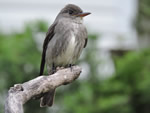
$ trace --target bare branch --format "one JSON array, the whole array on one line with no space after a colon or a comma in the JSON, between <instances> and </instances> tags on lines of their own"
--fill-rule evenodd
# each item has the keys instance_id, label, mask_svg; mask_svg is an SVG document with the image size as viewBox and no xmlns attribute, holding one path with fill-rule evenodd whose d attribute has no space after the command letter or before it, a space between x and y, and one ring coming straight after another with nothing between
<instances>
[{"instance_id":1,"label":"bare branch","mask_svg":"<svg viewBox=\"0 0 150 113\"><path fill-rule=\"evenodd\" d=\"M81 72L81 68L78 66L73 66L72 69L68 68L57 71L55 74L47 76L40 76L34 79L29 81L22 84L17 84L13 86L15 87L11 87L9 91L8 92L8 96L6 100L5 107L5 113L23 113L23 104L24 104L29 100L42 94L54 89L55 88L64 84L73 82L74 80L78 78Z\"/></svg>"}]
</instances>

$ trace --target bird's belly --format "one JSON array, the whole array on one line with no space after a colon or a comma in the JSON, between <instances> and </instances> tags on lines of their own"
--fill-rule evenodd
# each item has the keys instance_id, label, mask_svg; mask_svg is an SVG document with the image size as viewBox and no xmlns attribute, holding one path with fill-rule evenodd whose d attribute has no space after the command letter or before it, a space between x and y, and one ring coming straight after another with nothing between
<instances>
[{"instance_id":1,"label":"bird's belly","mask_svg":"<svg viewBox=\"0 0 150 113\"><path fill-rule=\"evenodd\" d=\"M55 62L56 65L65 66L66 65L75 63L76 59L77 61L76 57L77 55L76 54L78 53L75 52L76 46L75 36L73 34L69 42L68 43L67 47L66 48L61 54L56 57Z\"/></svg>"}]
</instances>

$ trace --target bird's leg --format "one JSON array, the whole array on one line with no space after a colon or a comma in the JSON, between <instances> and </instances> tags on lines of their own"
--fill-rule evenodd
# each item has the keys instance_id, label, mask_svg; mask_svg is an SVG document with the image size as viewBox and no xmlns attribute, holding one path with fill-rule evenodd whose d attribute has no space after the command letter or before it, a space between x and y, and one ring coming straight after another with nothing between
<instances>
[{"instance_id":1,"label":"bird's leg","mask_svg":"<svg viewBox=\"0 0 150 113\"><path fill-rule=\"evenodd\" d=\"M73 68L72 66L74 66L74 64L69 64L68 68L69 66L72 72Z\"/></svg>"},{"instance_id":2,"label":"bird's leg","mask_svg":"<svg viewBox=\"0 0 150 113\"><path fill-rule=\"evenodd\" d=\"M69 66L72 72L72 66L74 65L70 64L69 65Z\"/></svg>"},{"instance_id":3,"label":"bird's leg","mask_svg":"<svg viewBox=\"0 0 150 113\"><path fill-rule=\"evenodd\" d=\"M54 74L56 72L56 68L54 63L52 63L52 73L50 74Z\"/></svg>"}]
</instances>

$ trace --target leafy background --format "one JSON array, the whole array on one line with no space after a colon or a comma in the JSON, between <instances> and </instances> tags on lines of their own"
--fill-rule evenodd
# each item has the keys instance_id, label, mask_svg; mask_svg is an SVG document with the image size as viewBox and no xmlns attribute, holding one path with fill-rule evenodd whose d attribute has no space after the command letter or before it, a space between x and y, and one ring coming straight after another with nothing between
<instances>
[{"instance_id":1,"label":"leafy background","mask_svg":"<svg viewBox=\"0 0 150 113\"><path fill-rule=\"evenodd\" d=\"M114 75L106 79L102 79L99 73L97 68L102 62L100 58L98 58L97 41L98 36L95 34L89 34L89 40L87 48L84 51L83 55L78 63L81 64L88 64L88 74L86 78L77 80L71 84L66 86L62 86L57 89L56 97L54 106L51 108L39 108L39 100L31 100L24 106L25 110L25 113L46 113L50 112L57 113L150 113L150 51L149 44L144 48L141 47L142 40L149 39L150 35L150 0L140 0L139 3L139 8L137 16L135 23L135 27L137 30L139 41L139 51L128 51L121 55L118 51L116 54L112 54L112 57L115 63L115 71ZM23 32L14 32L10 34L0 32L0 113L4 113L4 104L8 89L12 86L17 83L22 83L31 79L35 78L39 73L39 69L41 57L41 52L38 47L35 34L41 33L45 33L49 27L45 21L36 21L38 22L26 24Z\"/></svg>"}]
</instances>

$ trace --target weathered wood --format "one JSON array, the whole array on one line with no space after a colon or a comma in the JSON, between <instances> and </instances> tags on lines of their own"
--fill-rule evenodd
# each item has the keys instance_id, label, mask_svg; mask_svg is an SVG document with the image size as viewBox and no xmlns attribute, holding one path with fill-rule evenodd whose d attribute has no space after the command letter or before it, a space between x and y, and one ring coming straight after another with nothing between
<instances>
[{"instance_id":1,"label":"weathered wood","mask_svg":"<svg viewBox=\"0 0 150 113\"><path fill-rule=\"evenodd\" d=\"M58 71L54 74L47 76L40 76L34 79L29 81L22 84L17 84L13 86L15 87L11 87L9 91L8 90L8 95L5 104L5 113L23 113L23 104L24 104L29 100L33 98L38 97L40 95L66 83L70 83L77 79L81 72L81 68L78 66L74 66L73 65L72 70L70 68L66 68Z\"/></svg>"}]
</instances>

